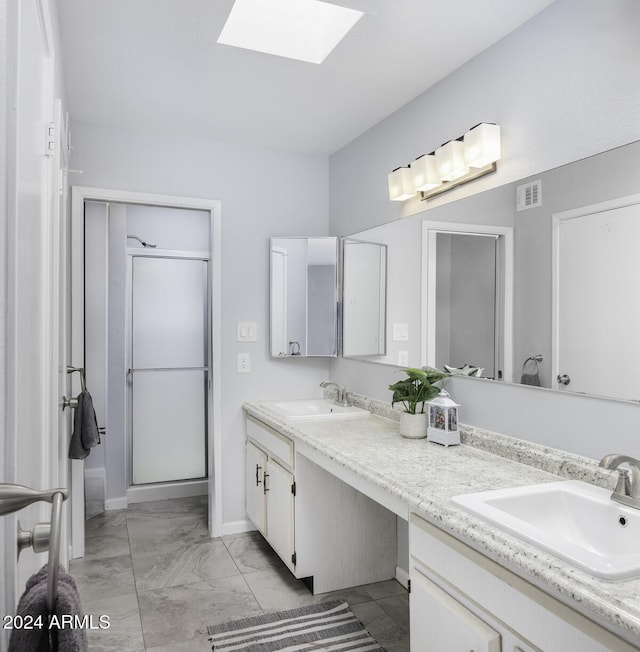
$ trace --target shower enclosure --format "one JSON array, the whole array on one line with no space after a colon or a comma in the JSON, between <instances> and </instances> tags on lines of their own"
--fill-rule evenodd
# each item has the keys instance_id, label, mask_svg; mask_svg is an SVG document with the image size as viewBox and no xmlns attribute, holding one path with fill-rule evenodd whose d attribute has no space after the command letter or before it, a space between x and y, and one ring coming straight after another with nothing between
<instances>
[{"instance_id":1,"label":"shower enclosure","mask_svg":"<svg viewBox=\"0 0 640 652\"><path fill-rule=\"evenodd\" d=\"M207 260L148 255L131 255L130 365L127 373L129 395L131 438L131 484L136 485L206 478L206 441L208 374L208 349Z\"/></svg>"}]
</instances>

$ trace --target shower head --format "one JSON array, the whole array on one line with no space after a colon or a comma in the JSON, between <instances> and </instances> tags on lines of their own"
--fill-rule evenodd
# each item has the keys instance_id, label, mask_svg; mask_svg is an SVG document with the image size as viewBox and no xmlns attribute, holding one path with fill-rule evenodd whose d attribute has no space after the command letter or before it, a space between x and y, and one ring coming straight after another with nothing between
<instances>
[{"instance_id":1,"label":"shower head","mask_svg":"<svg viewBox=\"0 0 640 652\"><path fill-rule=\"evenodd\" d=\"M126 237L129 239L134 239L140 242L143 247L148 248L156 248L157 244L151 244L144 241L138 236L134 235L127 235Z\"/></svg>"}]
</instances>

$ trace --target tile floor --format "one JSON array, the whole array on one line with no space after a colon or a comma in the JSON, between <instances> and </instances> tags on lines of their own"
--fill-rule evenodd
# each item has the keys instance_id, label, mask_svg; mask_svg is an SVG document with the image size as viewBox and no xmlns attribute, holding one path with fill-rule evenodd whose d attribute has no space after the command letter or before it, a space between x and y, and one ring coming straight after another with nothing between
<instances>
[{"instance_id":1,"label":"tile floor","mask_svg":"<svg viewBox=\"0 0 640 652\"><path fill-rule=\"evenodd\" d=\"M206 497L135 504L124 510L98 513L86 521L86 557L71 563L70 571L77 583L85 613L96 616L109 615L110 629L89 631L90 652L204 652L210 650L206 626L237 618L296 607L313 602L339 598L345 598L355 614L388 652L405 652L409 650L408 617L408 597L403 587L394 580L358 587L340 592L313 596L302 583L294 578L257 532L210 539L206 525Z\"/></svg>"}]
</instances>

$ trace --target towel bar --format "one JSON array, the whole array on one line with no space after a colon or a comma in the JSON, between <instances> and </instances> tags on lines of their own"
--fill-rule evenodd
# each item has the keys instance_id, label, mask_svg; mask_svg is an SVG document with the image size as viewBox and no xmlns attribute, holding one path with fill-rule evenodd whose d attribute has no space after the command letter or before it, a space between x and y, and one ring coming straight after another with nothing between
<instances>
[{"instance_id":1,"label":"towel bar","mask_svg":"<svg viewBox=\"0 0 640 652\"><path fill-rule=\"evenodd\" d=\"M35 552L49 551L47 571L47 605L49 613L53 612L57 595L57 587L59 564L62 508L62 503L68 496L68 489L60 488L44 491L38 491L22 485L0 483L0 515L6 515L20 510L38 501L52 502L51 519L50 523L39 523L35 525L31 532L23 530L18 523L18 556L25 547L33 546Z\"/></svg>"},{"instance_id":2,"label":"towel bar","mask_svg":"<svg viewBox=\"0 0 640 652\"><path fill-rule=\"evenodd\" d=\"M80 372L81 387L82 391L86 391L86 372L84 367L74 367L68 364L67 369L67 375L76 372Z\"/></svg>"}]
</instances>

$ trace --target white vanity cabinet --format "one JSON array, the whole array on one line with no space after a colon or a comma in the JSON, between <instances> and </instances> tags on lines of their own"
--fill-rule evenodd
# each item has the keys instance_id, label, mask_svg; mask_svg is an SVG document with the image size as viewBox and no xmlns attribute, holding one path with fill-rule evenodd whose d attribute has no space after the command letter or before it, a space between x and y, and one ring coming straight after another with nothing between
<instances>
[{"instance_id":1,"label":"white vanity cabinet","mask_svg":"<svg viewBox=\"0 0 640 652\"><path fill-rule=\"evenodd\" d=\"M411 652L440 652L445 649L466 652L565 652L576 649L582 652L630 651L637 649L541 590L412 513L409 526L411 591L410 596Z\"/></svg>"},{"instance_id":2,"label":"white vanity cabinet","mask_svg":"<svg viewBox=\"0 0 640 652\"><path fill-rule=\"evenodd\" d=\"M293 442L264 424L260 424L252 419L247 419L246 466L245 484L247 516L270 544L283 561L293 571L295 567L295 516L294 505L295 483L293 472Z\"/></svg>"},{"instance_id":3,"label":"white vanity cabinet","mask_svg":"<svg viewBox=\"0 0 640 652\"><path fill-rule=\"evenodd\" d=\"M396 515L339 479L298 452L293 440L249 415L246 420L246 471L245 480L247 516L297 578L313 578L310 583L315 594L391 579L396 575Z\"/></svg>"}]
</instances>

